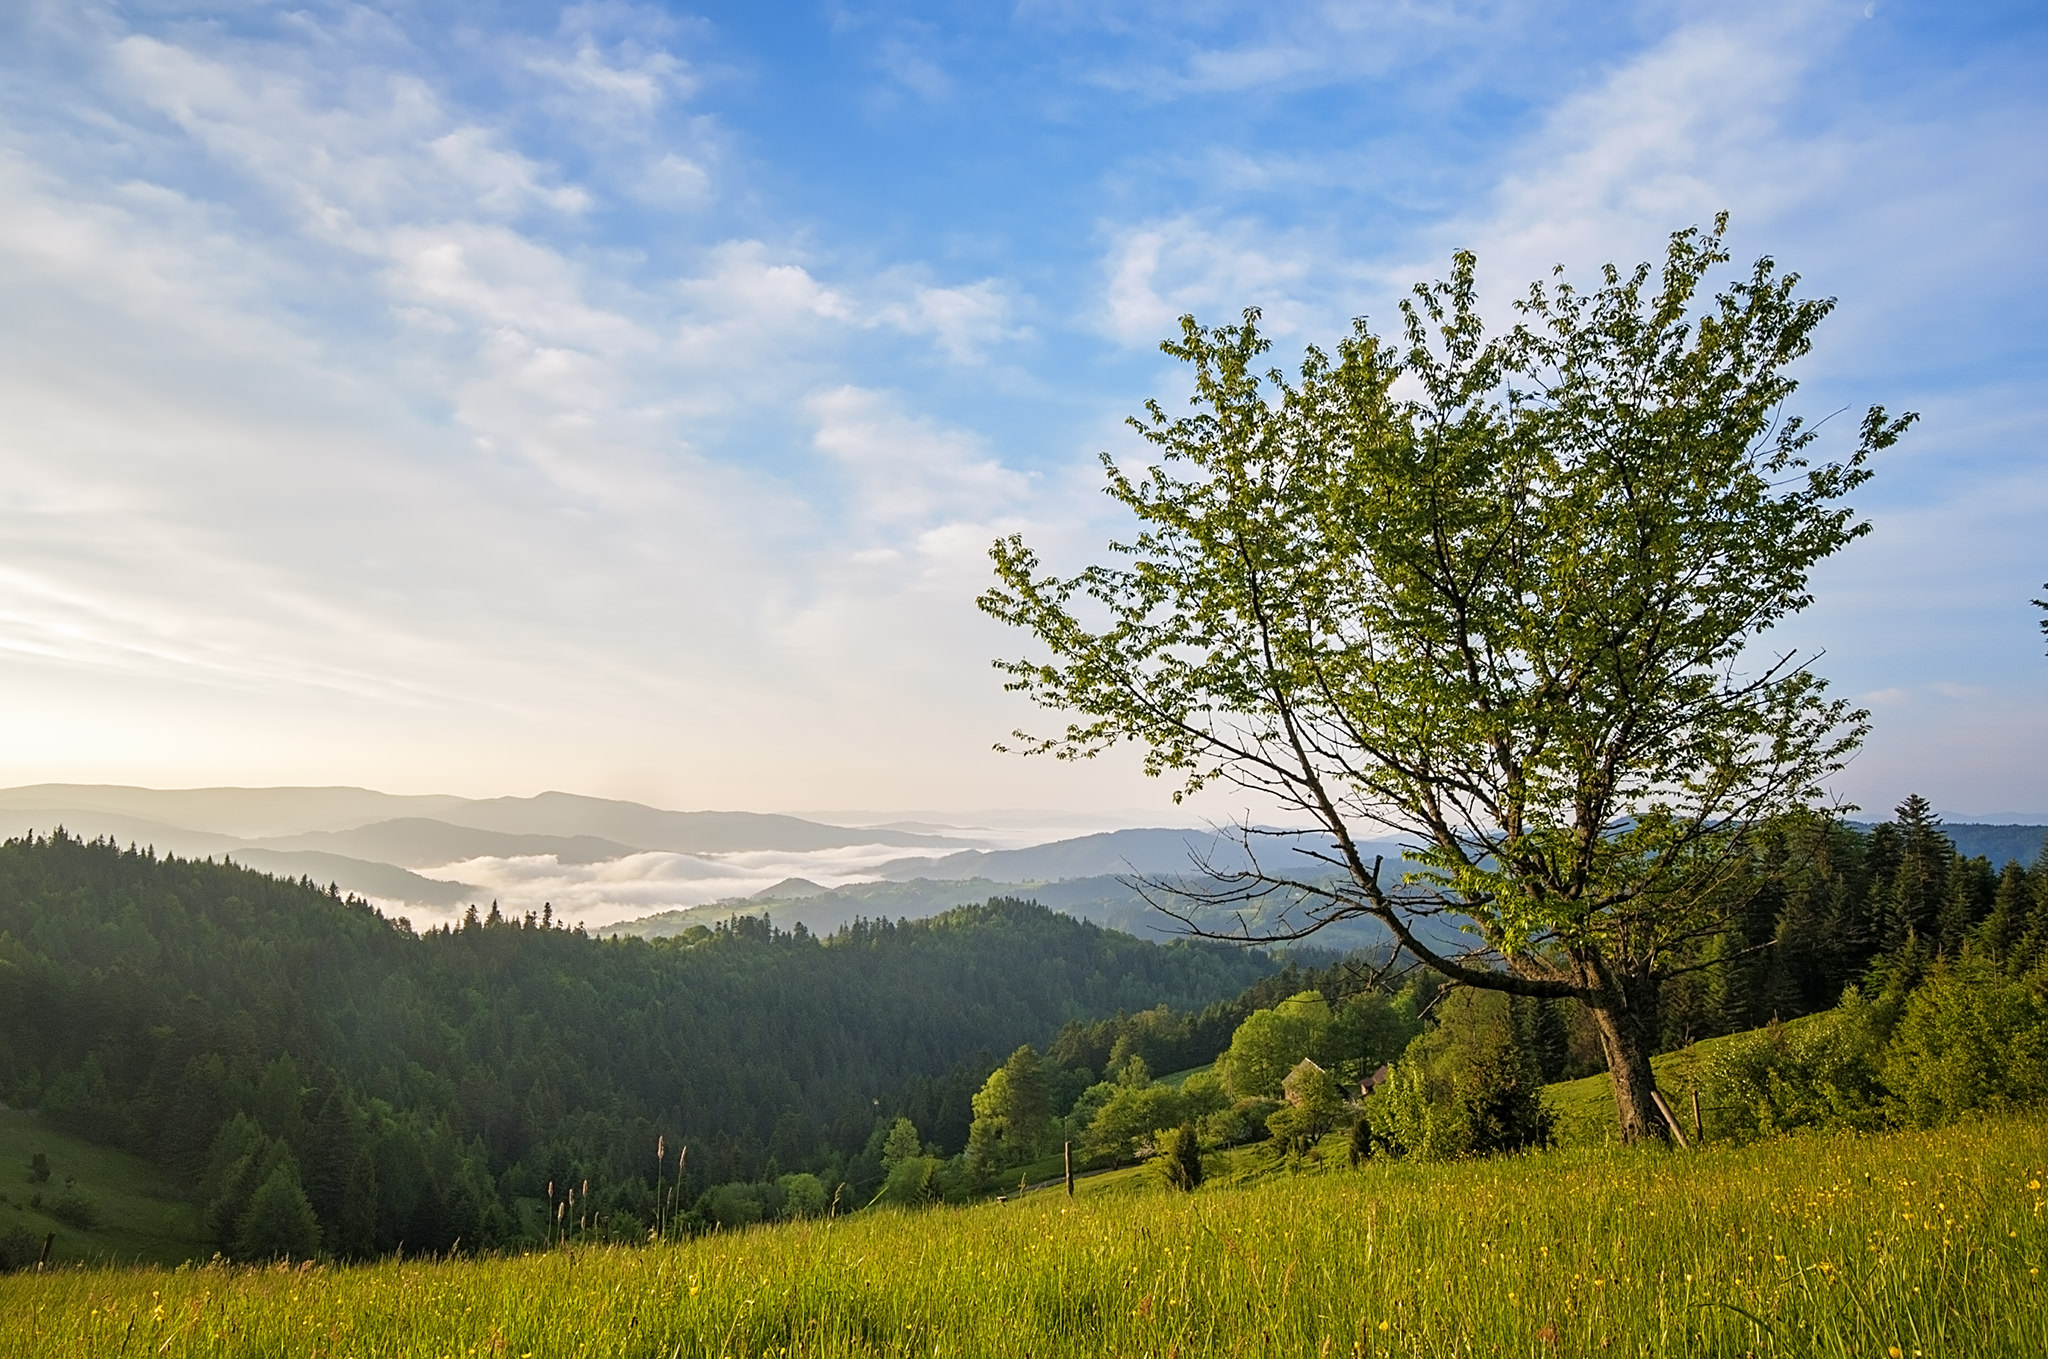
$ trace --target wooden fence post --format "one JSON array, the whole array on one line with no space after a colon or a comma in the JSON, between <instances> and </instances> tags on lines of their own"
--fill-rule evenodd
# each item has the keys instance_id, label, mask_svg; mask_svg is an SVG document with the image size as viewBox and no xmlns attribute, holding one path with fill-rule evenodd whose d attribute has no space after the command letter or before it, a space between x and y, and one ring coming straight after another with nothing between
<instances>
[{"instance_id":1,"label":"wooden fence post","mask_svg":"<svg viewBox=\"0 0 2048 1359\"><path fill-rule=\"evenodd\" d=\"M1067 1140L1063 1145L1063 1151L1065 1186L1068 1197L1072 1198L1074 1194L1074 1184L1071 1141Z\"/></svg>"},{"instance_id":2,"label":"wooden fence post","mask_svg":"<svg viewBox=\"0 0 2048 1359\"><path fill-rule=\"evenodd\" d=\"M1689 1145L1675 1116L1659 1091L1652 1089L1652 1101L1663 1118L1674 1139L1682 1149L1689 1149Z\"/></svg>"}]
</instances>

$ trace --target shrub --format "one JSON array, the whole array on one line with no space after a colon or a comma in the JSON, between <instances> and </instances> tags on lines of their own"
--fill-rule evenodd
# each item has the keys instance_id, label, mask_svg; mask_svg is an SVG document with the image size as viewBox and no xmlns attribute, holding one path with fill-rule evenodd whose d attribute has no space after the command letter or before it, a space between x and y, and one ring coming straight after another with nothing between
<instances>
[{"instance_id":1,"label":"shrub","mask_svg":"<svg viewBox=\"0 0 2048 1359\"><path fill-rule=\"evenodd\" d=\"M50 1202L44 1210L52 1217L71 1226L84 1230L89 1230L96 1226L100 1220L96 1203L74 1190L67 1189Z\"/></svg>"},{"instance_id":2,"label":"shrub","mask_svg":"<svg viewBox=\"0 0 2048 1359\"><path fill-rule=\"evenodd\" d=\"M1140 1154L1160 1130L1175 1127L1188 1120L1188 1112L1180 1091L1157 1084L1141 1087L1120 1085L1090 1123L1084 1141L1084 1150L1091 1160L1120 1161Z\"/></svg>"},{"instance_id":3,"label":"shrub","mask_svg":"<svg viewBox=\"0 0 2048 1359\"><path fill-rule=\"evenodd\" d=\"M1237 1100L1229 1106L1202 1117L1197 1122L1198 1132L1205 1143L1214 1148L1231 1147L1259 1140L1268 1135L1267 1121L1281 1106L1279 1101L1255 1097Z\"/></svg>"},{"instance_id":4,"label":"shrub","mask_svg":"<svg viewBox=\"0 0 2048 1359\"><path fill-rule=\"evenodd\" d=\"M1231 1098L1221 1078L1213 1072L1198 1072L1185 1080L1179 1089L1186 1108L1187 1118L1197 1120L1231 1105Z\"/></svg>"},{"instance_id":5,"label":"shrub","mask_svg":"<svg viewBox=\"0 0 2048 1359\"><path fill-rule=\"evenodd\" d=\"M1355 1169L1365 1161L1375 1156L1378 1150L1370 1122L1362 1110L1353 1122L1348 1136L1347 1155L1350 1166Z\"/></svg>"},{"instance_id":6,"label":"shrub","mask_svg":"<svg viewBox=\"0 0 2048 1359\"><path fill-rule=\"evenodd\" d=\"M1465 1156L1471 1148L1472 1135L1465 1111L1443 1081L1433 1081L1424 1061L1405 1060L1391 1065L1387 1079L1365 1102L1365 1116L1373 1144L1391 1154L1425 1160L1447 1160Z\"/></svg>"},{"instance_id":7,"label":"shrub","mask_svg":"<svg viewBox=\"0 0 2048 1359\"><path fill-rule=\"evenodd\" d=\"M824 1184L816 1175L804 1172L781 1176L777 1183L783 1192L782 1217L792 1219L821 1217L825 1212L827 1196Z\"/></svg>"},{"instance_id":8,"label":"shrub","mask_svg":"<svg viewBox=\"0 0 2048 1359\"><path fill-rule=\"evenodd\" d=\"M26 1269L36 1264L41 1259L41 1242L27 1228L17 1225L0 1233L0 1273L12 1272Z\"/></svg>"},{"instance_id":9,"label":"shrub","mask_svg":"<svg viewBox=\"0 0 2048 1359\"><path fill-rule=\"evenodd\" d=\"M764 1206L757 1186L750 1183L732 1182L715 1186L706 1192L700 1206L706 1216L723 1228L741 1227L760 1221L764 1215Z\"/></svg>"},{"instance_id":10,"label":"shrub","mask_svg":"<svg viewBox=\"0 0 2048 1359\"><path fill-rule=\"evenodd\" d=\"M2006 977L1987 959L1967 958L1957 965L1938 964L1912 993L1884 1051L1880 1073L1890 1094L1887 1109L1894 1121L1921 1127L1939 1125L1967 1112L2020 1106L2048 1100L2048 1005L2036 984Z\"/></svg>"},{"instance_id":11,"label":"shrub","mask_svg":"<svg viewBox=\"0 0 2048 1359\"><path fill-rule=\"evenodd\" d=\"M1871 1130L1884 1125L1883 1090L1877 1067L1886 1028L1883 1005L1867 1000L1852 987L1837 1009L1789 1025L1777 1024L1722 1044L1708 1065L1705 1082L1713 1114L1712 1135L1740 1140L1777 1134L1801 1127L1845 1127Z\"/></svg>"},{"instance_id":12,"label":"shrub","mask_svg":"<svg viewBox=\"0 0 2048 1359\"><path fill-rule=\"evenodd\" d=\"M1476 1034L1462 1055L1455 1082L1470 1134L1469 1153L1482 1155L1548 1146L1555 1118L1542 1099L1540 1074L1508 1024L1493 1024Z\"/></svg>"},{"instance_id":13,"label":"shrub","mask_svg":"<svg viewBox=\"0 0 2048 1359\"><path fill-rule=\"evenodd\" d=\"M320 1235L316 1217L299 1180L295 1167L288 1155L279 1158L273 1170L253 1194L238 1226L235 1247L236 1257L249 1260L310 1259L319 1253Z\"/></svg>"},{"instance_id":14,"label":"shrub","mask_svg":"<svg viewBox=\"0 0 2048 1359\"><path fill-rule=\"evenodd\" d=\"M1184 1192L1191 1192L1201 1184L1204 1174L1199 1142L1194 1124L1189 1122L1159 1134L1159 1161L1168 1184Z\"/></svg>"},{"instance_id":15,"label":"shrub","mask_svg":"<svg viewBox=\"0 0 2048 1359\"><path fill-rule=\"evenodd\" d=\"M1446 998L1437 1027L1414 1040L1400 1061L1391 1066L1388 1080L1364 1102L1366 1128L1354 1136L1359 1156L1377 1151L1431 1161L1520 1150L1549 1144L1554 1116L1542 1100L1540 1076L1518 1039L1509 1003L1505 995L1460 990Z\"/></svg>"}]
</instances>

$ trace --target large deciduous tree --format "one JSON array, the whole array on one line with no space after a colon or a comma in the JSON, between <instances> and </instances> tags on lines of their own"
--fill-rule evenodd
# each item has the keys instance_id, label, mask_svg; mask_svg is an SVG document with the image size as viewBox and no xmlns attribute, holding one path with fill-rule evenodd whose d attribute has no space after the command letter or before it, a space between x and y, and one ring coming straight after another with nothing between
<instances>
[{"instance_id":1,"label":"large deciduous tree","mask_svg":"<svg viewBox=\"0 0 2048 1359\"><path fill-rule=\"evenodd\" d=\"M1260 795L1315 827L1291 837L1240 826L1252 864L1183 899L1198 922L1206 908L1287 902L1289 923L1262 932L1294 937L1345 916L1375 917L1415 956L1458 982L1520 995L1580 999L1597 1019L1624 1137L1660 1136L1650 1069L1660 984L1725 923L1737 866L1772 817L1823 801L1822 784L1862 739L1868 715L1829 695L1802 653L1768 648L1762 634L1807 605L1810 569L1866 530L1842 501L1911 421L1871 407L1846 458L1810 457L1819 430L1784 412L1798 360L1833 303L1801 297L1768 258L1708 299L1706 276L1725 261L1724 220L1673 235L1662 271L1606 269L1597 288L1533 284L1506 332L1490 333L1477 308L1474 258L1459 253L1449 281L1415 288L1398 343L1359 323L1332 355L1310 347L1296 379L1258 368L1269 346L1250 310L1241 324L1206 330L1189 317L1164 350L1192 367L1194 413L1172 419L1155 400L1136 424L1161 460L1139 475L1104 457L1109 493L1138 518L1137 536L1074 577L1046 572L1020 536L994 545L997 584L978 601L986 612L1035 636L1050 656L998 662L1014 689L1070 717L1058 735L1019 736L1026 751L1079 759L1131 740L1182 795L1220 781ZM1421 869L1398 880L1362 844L1391 828ZM1462 949L1420 924L1431 914L1455 920L1470 940Z\"/></svg>"}]
</instances>

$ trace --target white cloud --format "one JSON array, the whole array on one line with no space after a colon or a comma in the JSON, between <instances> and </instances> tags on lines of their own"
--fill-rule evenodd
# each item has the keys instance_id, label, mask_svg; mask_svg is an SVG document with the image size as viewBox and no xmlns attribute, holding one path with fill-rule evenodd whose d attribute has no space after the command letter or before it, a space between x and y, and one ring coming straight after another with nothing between
<instances>
[{"instance_id":1,"label":"white cloud","mask_svg":"<svg viewBox=\"0 0 2048 1359\"><path fill-rule=\"evenodd\" d=\"M1105 333L1126 346L1148 346L1178 334L1178 317L1193 313L1205 326L1234 322L1246 306L1264 308L1262 327L1272 336L1296 334L1326 306L1331 274L1344 271L1344 261L1332 257L1328 244L1309 241L1296 232L1273 230L1256 221L1239 218L1210 223L1185 215L1116 229L1104 265L1106 279L1099 324ZM1321 303L1306 295L1322 292Z\"/></svg>"},{"instance_id":2,"label":"white cloud","mask_svg":"<svg viewBox=\"0 0 2048 1359\"><path fill-rule=\"evenodd\" d=\"M845 468L854 482L856 499L868 521L880 524L929 521L935 518L982 515L1016 504L1028 490L1028 480L983 451L975 437L905 413L894 399L877 392L846 386L813 394L805 404L816 425L814 446Z\"/></svg>"},{"instance_id":3,"label":"white cloud","mask_svg":"<svg viewBox=\"0 0 2048 1359\"><path fill-rule=\"evenodd\" d=\"M623 45L608 57L587 34L579 39L572 56L549 53L532 55L526 62L528 69L562 86L568 97L552 102L550 107L616 122L645 121L670 99L687 99L697 87L686 63L665 49L641 50L635 45Z\"/></svg>"},{"instance_id":4,"label":"white cloud","mask_svg":"<svg viewBox=\"0 0 2048 1359\"><path fill-rule=\"evenodd\" d=\"M552 856L470 859L423 871L422 876L470 884L497 901L507 913L522 914L551 904L556 918L598 926L653 913L746 896L795 876L829 887L872 880L875 866L911 855L902 846L858 845L817 852L753 852L707 855L646 852L594 864L561 864ZM416 915L421 908L405 905L402 909Z\"/></svg>"},{"instance_id":5,"label":"white cloud","mask_svg":"<svg viewBox=\"0 0 2048 1359\"><path fill-rule=\"evenodd\" d=\"M1055 28L1097 29L1126 40L1117 62L1082 59L1089 80L1104 87L1161 100L1216 97L1375 79L1449 59L1468 69L1436 76L1443 82L1474 79L1474 68L1518 51L1525 57L1545 40L1543 13L1517 0L1465 3L1363 5L1332 2L1275 6L1231 2L1178 4L1139 0L1135 3L1076 5L1039 1L1019 6L1020 17Z\"/></svg>"},{"instance_id":6,"label":"white cloud","mask_svg":"<svg viewBox=\"0 0 2048 1359\"><path fill-rule=\"evenodd\" d=\"M701 208L715 197L715 188L710 171L701 158L688 157L668 150L645 169L636 188L639 197L652 203L683 208Z\"/></svg>"},{"instance_id":7,"label":"white cloud","mask_svg":"<svg viewBox=\"0 0 2048 1359\"><path fill-rule=\"evenodd\" d=\"M951 286L915 286L907 300L882 303L874 312L876 322L909 333L930 335L952 362L966 364L981 363L992 346L1027 336L1029 329L1013 324L1014 301L1004 281L987 277L970 284Z\"/></svg>"},{"instance_id":8,"label":"white cloud","mask_svg":"<svg viewBox=\"0 0 2048 1359\"><path fill-rule=\"evenodd\" d=\"M549 183L541 166L503 144L497 132L451 117L432 90L416 77L381 71L358 83L206 55L141 34L116 41L107 56L125 92L174 122L200 145L298 209L310 229L339 242L355 242L360 232L391 220L460 213L505 218L536 208L579 213L589 203L575 187Z\"/></svg>"},{"instance_id":9,"label":"white cloud","mask_svg":"<svg viewBox=\"0 0 2048 1359\"><path fill-rule=\"evenodd\" d=\"M954 82L924 44L901 35L884 38L877 46L876 63L893 82L928 102L940 102L950 97L954 91Z\"/></svg>"},{"instance_id":10,"label":"white cloud","mask_svg":"<svg viewBox=\"0 0 2048 1359\"><path fill-rule=\"evenodd\" d=\"M1838 19L1815 7L1642 15L1571 65L1546 60L1587 29L1523 7L1146 4L1023 17L1082 35L989 99L979 38L865 20L894 89L945 102L947 118L1084 119L1109 96L1044 71L1123 66L1117 151L1082 138L1017 200L948 217L938 196L889 206L899 227L833 209L862 167L814 167L820 141L778 149L779 71L717 64L739 32L623 5L578 6L536 37L353 7L237 11L217 22L55 6L0 72L0 463L9 554L0 582L0 741L19 776L241 782L325 779L501 793L539 780L667 801L932 801L954 791L1129 803L1128 767L1078 771L987 756L996 735L1035 716L1000 694L985 659L1024 647L973 610L991 537L1017 527L1063 566L1094 558L1111 531L1089 452L1130 446L1115 424L1162 365L1141 356L1188 310L1213 325L1256 303L1276 337L1325 340L1470 244L1495 295L1548 267L1654 255L1670 227L1731 205L1743 240L1826 269L1815 290L1843 294L1815 401L1853 405L1860 363L1919 381L1931 363L1970 368L1985 318L2043 295L2031 240L2047 172L2039 102L1949 110L1924 82L1909 109L1814 90L1845 66ZM2022 605L2010 649L1972 643L1992 596L2038 594L2038 473L1990 478L1973 449L2038 444L2034 373L2008 371L1999 389L1972 378L1930 416L1874 486L1884 566L1826 580L1820 597L1856 602L1813 622L1849 692L1900 690L1906 711L2006 713L2040 647ZM926 155L946 144L921 114L838 131L867 155ZM1358 134L1313 130L1280 100L1335 80ZM1997 655L1995 683L1970 668L1900 666L1914 635L1940 635L1944 657ZM1008 123L967 129L1004 155L1043 147ZM708 101L732 88L748 129L728 137ZM1990 684L1991 699L1939 702L1934 683ZM1353 218L1378 178L1394 206ZM1148 60L1105 58L1105 30Z\"/></svg>"}]
</instances>

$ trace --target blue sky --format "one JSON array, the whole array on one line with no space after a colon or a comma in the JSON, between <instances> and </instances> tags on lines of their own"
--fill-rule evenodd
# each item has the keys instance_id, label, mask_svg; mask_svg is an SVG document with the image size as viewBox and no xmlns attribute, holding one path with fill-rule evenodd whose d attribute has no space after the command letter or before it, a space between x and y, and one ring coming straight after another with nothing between
<instances>
[{"instance_id":1,"label":"blue sky","mask_svg":"<svg viewBox=\"0 0 2048 1359\"><path fill-rule=\"evenodd\" d=\"M1799 408L1816 416L1877 401L1924 417L1858 499L1877 530L1819 573L1816 607L1787 632L1875 713L1876 733L1839 790L1875 810L1916 789L1955 812L2048 811L2048 666L2028 601L2048 577L2043 228L2048 212L2048 17L2023 4L922 5L114 4L22 2L0 17L0 363L0 781L328 782L491 795L559 787L695 807L1160 807L1164 793L1119 762L1041 768L988 749L1024 719L986 664L1017 645L972 611L994 535L1023 530L1057 562L1080 563L1116 532L1094 455L1132 451L1121 418L1182 382L1155 346L1183 310L1215 322L1258 304L1285 353L1373 316L1469 246L1495 305L1558 262L1578 275L1656 255L1666 232L1730 209L1738 260L1769 252L1841 304L1805 370Z\"/></svg>"}]
</instances>

